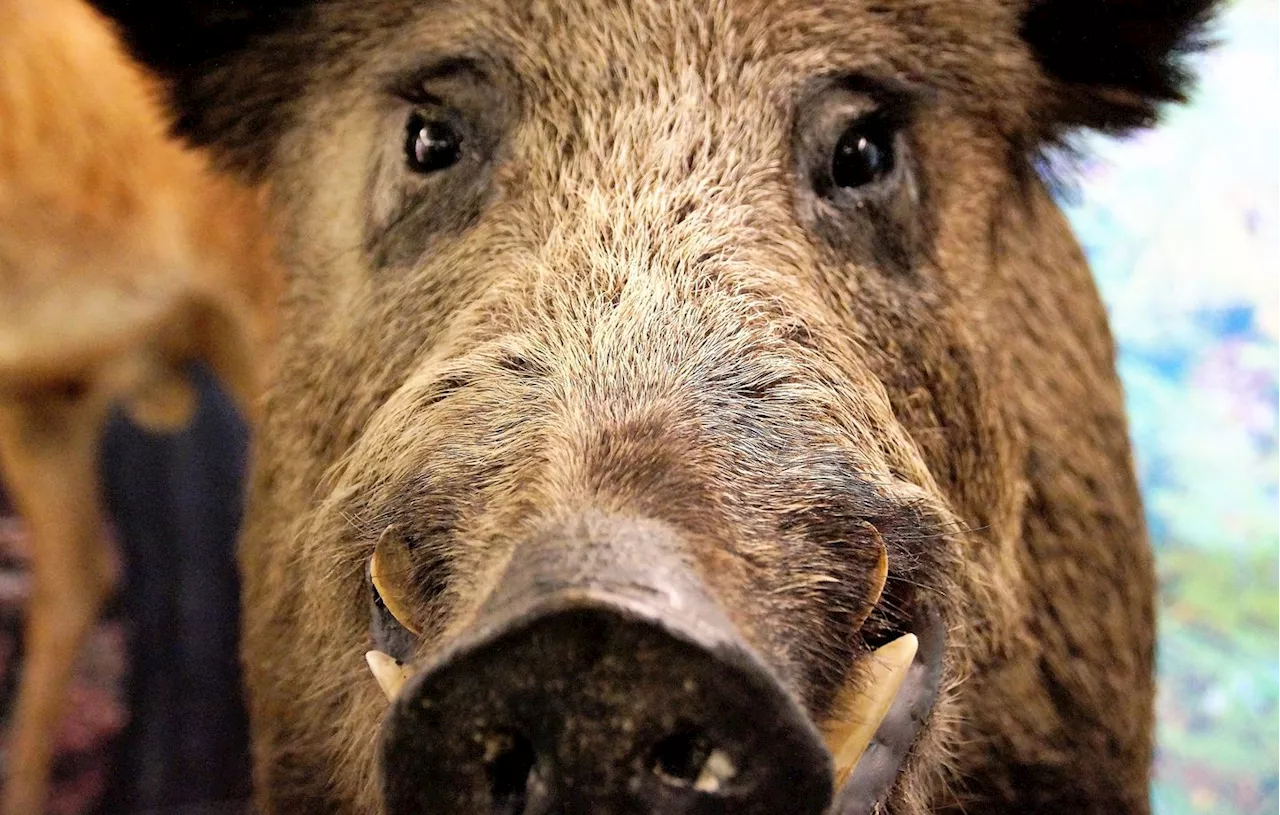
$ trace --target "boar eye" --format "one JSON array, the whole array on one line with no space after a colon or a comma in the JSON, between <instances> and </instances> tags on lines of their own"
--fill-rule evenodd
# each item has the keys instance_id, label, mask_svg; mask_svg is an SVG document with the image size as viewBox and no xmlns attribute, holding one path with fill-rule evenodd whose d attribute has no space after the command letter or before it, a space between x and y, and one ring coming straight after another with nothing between
<instances>
[{"instance_id":1,"label":"boar eye","mask_svg":"<svg viewBox=\"0 0 1280 815\"><path fill-rule=\"evenodd\" d=\"M884 123L871 119L856 122L847 128L837 142L832 160L831 177L836 186L848 189L862 187L880 180L887 176L893 171L895 164L893 130Z\"/></svg>"},{"instance_id":2,"label":"boar eye","mask_svg":"<svg viewBox=\"0 0 1280 815\"><path fill-rule=\"evenodd\" d=\"M461 155L462 139L456 128L448 121L415 111L409 118L406 135L406 156L410 169L417 173L426 174L441 171L457 163Z\"/></svg>"}]
</instances>

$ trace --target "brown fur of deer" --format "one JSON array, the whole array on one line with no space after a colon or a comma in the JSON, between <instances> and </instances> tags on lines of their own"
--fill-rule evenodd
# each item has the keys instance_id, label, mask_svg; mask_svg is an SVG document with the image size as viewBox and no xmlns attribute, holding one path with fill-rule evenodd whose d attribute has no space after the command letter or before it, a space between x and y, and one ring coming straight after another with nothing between
<instances>
[{"instance_id":1,"label":"brown fur of deer","mask_svg":"<svg viewBox=\"0 0 1280 815\"><path fill-rule=\"evenodd\" d=\"M27 623L26 653L4 788L4 815L40 812L49 770L52 737L76 655L114 581L100 542L102 516L97 481L99 435L111 404L122 401L136 420L151 428L175 428L186 422L195 402L183 368L195 358L213 366L247 413L253 414L261 359L254 350L270 331L265 308L272 296L271 252L260 195L214 174L203 156L171 139L152 79L127 58L108 22L79 0L5 0L0 3L0 459L5 480L32 533L33 595Z\"/></svg>"}]
</instances>

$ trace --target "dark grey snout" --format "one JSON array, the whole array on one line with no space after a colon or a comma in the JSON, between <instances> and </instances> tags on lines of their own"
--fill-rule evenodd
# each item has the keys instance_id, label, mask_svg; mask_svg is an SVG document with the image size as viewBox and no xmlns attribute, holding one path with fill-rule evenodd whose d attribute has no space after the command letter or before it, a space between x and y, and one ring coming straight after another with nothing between
<instances>
[{"instance_id":1,"label":"dark grey snout","mask_svg":"<svg viewBox=\"0 0 1280 815\"><path fill-rule=\"evenodd\" d=\"M383 738L384 794L390 815L429 813L472 815L774 814L821 815L830 803L832 783L829 754L799 705L738 637L681 564L652 554L647 563L630 550L615 558L605 546L559 548L548 544L521 554L473 629L403 687L386 722Z\"/></svg>"}]
</instances>

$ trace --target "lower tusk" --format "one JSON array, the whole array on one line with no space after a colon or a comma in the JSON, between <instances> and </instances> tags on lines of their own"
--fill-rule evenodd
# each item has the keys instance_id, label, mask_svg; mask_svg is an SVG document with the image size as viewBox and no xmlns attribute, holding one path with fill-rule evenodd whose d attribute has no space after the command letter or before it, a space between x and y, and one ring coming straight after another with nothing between
<instances>
[{"instance_id":1,"label":"lower tusk","mask_svg":"<svg viewBox=\"0 0 1280 815\"><path fill-rule=\"evenodd\" d=\"M836 790L842 788L869 745L903 683L917 651L918 641L915 635L907 634L879 648L865 660L867 666L865 683L859 685L854 693L838 701L837 711L844 711L842 718L827 729L827 743L834 759Z\"/></svg>"},{"instance_id":2,"label":"lower tusk","mask_svg":"<svg viewBox=\"0 0 1280 815\"><path fill-rule=\"evenodd\" d=\"M411 673L409 668L387 654L376 650L372 650L366 653L366 661L377 682L389 701L393 701Z\"/></svg>"}]
</instances>

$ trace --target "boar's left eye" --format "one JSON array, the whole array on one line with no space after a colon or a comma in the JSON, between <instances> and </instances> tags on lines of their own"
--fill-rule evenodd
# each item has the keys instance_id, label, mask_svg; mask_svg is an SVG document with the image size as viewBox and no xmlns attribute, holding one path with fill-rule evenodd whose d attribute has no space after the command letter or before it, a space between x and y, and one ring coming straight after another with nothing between
<instances>
[{"instance_id":1,"label":"boar's left eye","mask_svg":"<svg viewBox=\"0 0 1280 815\"><path fill-rule=\"evenodd\" d=\"M894 132L883 122L871 119L856 122L846 129L836 144L832 158L831 175L832 182L838 187L852 189L868 185L888 176L895 167Z\"/></svg>"},{"instance_id":2,"label":"boar's left eye","mask_svg":"<svg viewBox=\"0 0 1280 815\"><path fill-rule=\"evenodd\" d=\"M447 120L431 117L418 111L410 116L407 128L405 151L410 170L423 174L441 171L456 164L461 156L462 139L456 127Z\"/></svg>"}]
</instances>

